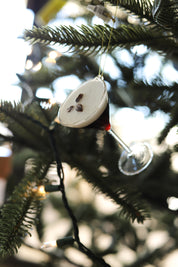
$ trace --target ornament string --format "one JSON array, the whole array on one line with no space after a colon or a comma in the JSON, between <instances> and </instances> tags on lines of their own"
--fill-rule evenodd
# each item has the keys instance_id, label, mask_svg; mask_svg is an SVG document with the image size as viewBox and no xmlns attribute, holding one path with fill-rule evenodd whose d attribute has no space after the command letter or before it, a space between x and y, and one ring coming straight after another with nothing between
<instances>
[{"instance_id":1,"label":"ornament string","mask_svg":"<svg viewBox=\"0 0 178 267\"><path fill-rule=\"evenodd\" d=\"M115 20L117 13L117 6L116 4L115 15L114 13L114 18L112 18L113 23L112 28L111 28L108 42L106 50L106 52L103 63L103 67L102 64L102 60L103 52L100 57L99 70L98 75L99 77L103 77L105 64L106 64L106 60L109 52L110 44L113 32L114 26L116 20ZM101 51L103 50L104 44L105 29L106 25L103 30L102 36ZM117 1L118 3L118 0Z\"/></svg>"}]
</instances>

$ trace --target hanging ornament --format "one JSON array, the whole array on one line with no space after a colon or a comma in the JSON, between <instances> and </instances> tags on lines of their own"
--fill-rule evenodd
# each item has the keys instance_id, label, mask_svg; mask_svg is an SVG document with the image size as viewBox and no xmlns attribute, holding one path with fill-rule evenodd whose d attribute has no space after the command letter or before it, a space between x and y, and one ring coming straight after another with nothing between
<instances>
[{"instance_id":1,"label":"hanging ornament","mask_svg":"<svg viewBox=\"0 0 178 267\"><path fill-rule=\"evenodd\" d=\"M60 107L58 118L60 124L69 127L76 128L93 127L97 128L101 130L105 130L111 134L115 139L123 150L119 160L118 165L120 171L126 175L134 175L139 173L145 169L150 163L152 159L153 155L152 151L148 143L142 143L134 144L131 146L126 145L122 139L115 134L111 127L109 120L109 107L107 90L106 85L103 78L104 66L103 67L102 74L100 70L101 64L100 61L99 73L97 77L84 83L77 89L71 93ZM97 6L93 9L96 15L100 15L102 13L105 18L107 17L104 6ZM112 28L111 30L108 43L107 52L109 51L109 47L112 34Z\"/></svg>"},{"instance_id":2,"label":"hanging ornament","mask_svg":"<svg viewBox=\"0 0 178 267\"><path fill-rule=\"evenodd\" d=\"M126 175L134 175L139 173L145 169L150 163L152 159L153 155L152 151L148 143L142 143L134 144L131 146L126 145L122 139L115 134L110 125L109 120L108 96L106 86L104 81L102 77L99 76L94 79L88 81L84 83L76 90L71 93L60 107L58 118L61 125L73 128L82 128L87 127L91 128L95 127L101 130L105 130L111 134L115 139L123 150L120 158L118 164L120 171Z\"/></svg>"},{"instance_id":3,"label":"hanging ornament","mask_svg":"<svg viewBox=\"0 0 178 267\"><path fill-rule=\"evenodd\" d=\"M87 9L92 12L97 16L106 22L108 22L112 19L115 23L115 19L112 17L112 13L110 11L109 12L107 8L101 5L89 5L88 4Z\"/></svg>"}]
</instances>

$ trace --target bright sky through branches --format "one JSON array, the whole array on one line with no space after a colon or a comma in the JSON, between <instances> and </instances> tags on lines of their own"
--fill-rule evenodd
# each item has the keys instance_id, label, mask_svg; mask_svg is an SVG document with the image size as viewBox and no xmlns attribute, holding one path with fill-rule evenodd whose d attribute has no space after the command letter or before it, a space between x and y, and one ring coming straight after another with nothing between
<instances>
[{"instance_id":1,"label":"bright sky through branches","mask_svg":"<svg viewBox=\"0 0 178 267\"><path fill-rule=\"evenodd\" d=\"M19 101L21 96L21 88L17 86L19 81L15 73L23 73L24 71L26 57L30 46L18 37L22 36L22 35L25 28L31 28L33 20L33 13L28 9L26 9L26 1L22 0L15 1L13 0L0 1L0 6L1 14L0 18L1 32L1 45L0 43L1 57L0 64L1 76L0 99L3 100L15 101Z\"/></svg>"}]
</instances>

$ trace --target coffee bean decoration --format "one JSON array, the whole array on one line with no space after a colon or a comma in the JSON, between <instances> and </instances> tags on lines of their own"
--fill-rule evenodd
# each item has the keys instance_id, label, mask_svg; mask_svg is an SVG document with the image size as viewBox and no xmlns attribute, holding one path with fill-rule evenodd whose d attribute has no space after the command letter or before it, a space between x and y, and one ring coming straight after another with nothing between
<instances>
[{"instance_id":1,"label":"coffee bean decoration","mask_svg":"<svg viewBox=\"0 0 178 267\"><path fill-rule=\"evenodd\" d=\"M83 110L83 105L81 104L77 104L75 108L76 111L78 112L82 112Z\"/></svg>"},{"instance_id":2,"label":"coffee bean decoration","mask_svg":"<svg viewBox=\"0 0 178 267\"><path fill-rule=\"evenodd\" d=\"M83 97L83 94L81 94L83 93L79 94L77 98L74 100L78 103Z\"/></svg>"},{"instance_id":3,"label":"coffee bean decoration","mask_svg":"<svg viewBox=\"0 0 178 267\"><path fill-rule=\"evenodd\" d=\"M74 106L69 106L71 107L67 108L67 111L70 112L73 110Z\"/></svg>"}]
</instances>

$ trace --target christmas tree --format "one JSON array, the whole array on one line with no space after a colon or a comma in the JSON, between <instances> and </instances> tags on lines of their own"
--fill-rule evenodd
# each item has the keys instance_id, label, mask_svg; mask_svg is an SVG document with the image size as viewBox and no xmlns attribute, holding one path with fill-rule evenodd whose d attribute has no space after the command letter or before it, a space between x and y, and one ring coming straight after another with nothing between
<instances>
[{"instance_id":1,"label":"christmas tree","mask_svg":"<svg viewBox=\"0 0 178 267\"><path fill-rule=\"evenodd\" d=\"M32 52L27 58L27 63L33 66L24 71L23 75L18 74L22 95L20 103L2 102L0 106L0 121L13 133L8 135L0 134L1 144L10 143L12 148L12 160L13 168L8 181L5 201L0 210L0 253L3 265L17 261L20 267L24 263L14 256L23 246L46 256L46 261L35 266L146 266L161 266L165 257L177 249L177 208L170 209L170 203L177 200L177 170L175 166L178 149L176 137L178 117L177 91L178 87L177 79L168 80L165 76L166 67L171 66L177 75L178 4L176 0L141 0L112 0L110 1L74 2L79 9L77 14L69 17L69 25L65 24L60 11L52 24L47 24L51 20L45 19L45 10L58 10L66 3L62 1L46 1L47 9L36 10L34 28L25 30L23 38L32 45ZM113 137L100 128L83 127L79 128L63 126L59 120L59 113L64 94L66 98L73 89L72 78L81 83L94 79L99 74L104 77L109 97L110 116L117 129L117 122L113 119L115 114L127 107L134 112L141 110L147 123L159 113L164 117L164 126L160 132L147 137L155 154L151 163L143 172L132 176L122 174L118 168L118 160L122 152ZM158 71L150 76L145 72L148 60L152 59L152 67L154 67L153 57L159 58ZM44 87L54 95L55 99L38 96L40 89ZM150 245L151 234L159 234L163 235L161 243ZM130 141L137 125L136 121L127 127ZM33 236L35 231L39 245L33 246L29 241L28 235ZM99 24L91 23L96 16L102 17ZM55 238L54 242L48 243L46 236ZM130 256L122 258L122 251L128 252ZM54 245L58 248L51 250L47 248ZM154 133L154 129L146 128L148 132ZM65 87L61 81L66 76ZM52 234L47 235L48 229L52 229ZM67 8L73 10L71 5L67 3ZM102 195L103 204L98 205ZM54 220L57 226L53 230ZM82 24L77 22L82 18ZM74 108L71 106L68 113ZM111 205L109 210L106 205ZM50 216L55 218L50 221Z\"/></svg>"}]
</instances>

